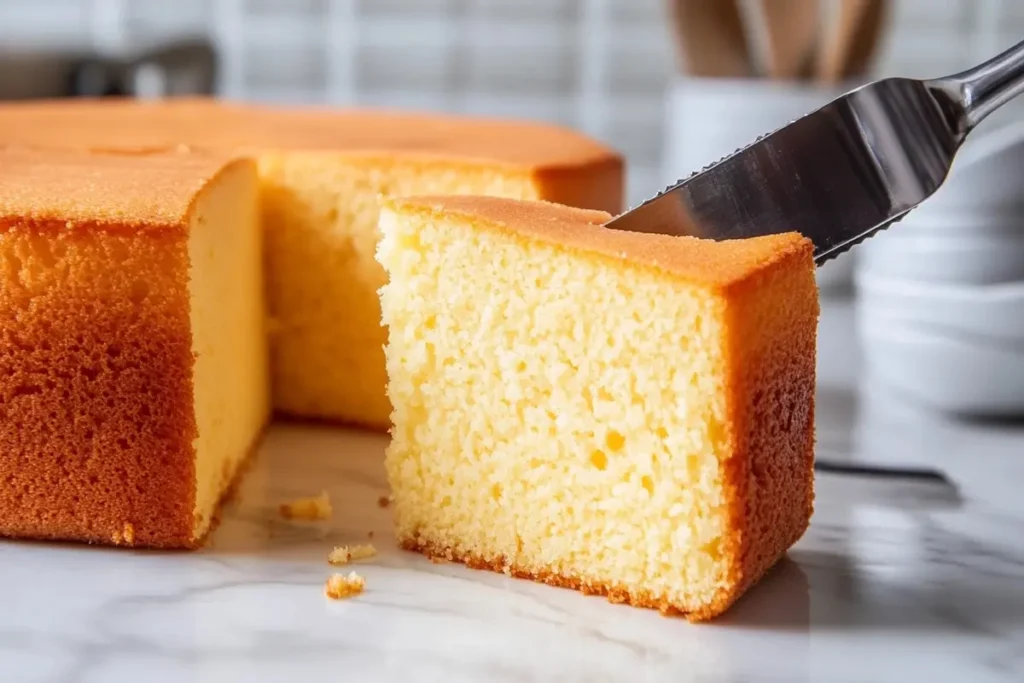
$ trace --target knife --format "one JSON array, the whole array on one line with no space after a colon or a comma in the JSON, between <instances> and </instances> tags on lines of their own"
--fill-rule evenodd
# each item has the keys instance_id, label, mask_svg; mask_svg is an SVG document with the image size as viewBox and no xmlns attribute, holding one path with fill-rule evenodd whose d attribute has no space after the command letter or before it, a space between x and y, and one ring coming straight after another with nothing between
<instances>
[{"instance_id":1,"label":"knife","mask_svg":"<svg viewBox=\"0 0 1024 683\"><path fill-rule=\"evenodd\" d=\"M609 222L608 228L640 232L685 235L718 240L738 239L794 231L802 233L813 242L815 261L820 265L895 222L934 193L945 180L955 156L968 134L988 115L1024 91L1024 41L979 66L951 76L929 80L888 78L860 87L697 172Z\"/></svg>"}]
</instances>

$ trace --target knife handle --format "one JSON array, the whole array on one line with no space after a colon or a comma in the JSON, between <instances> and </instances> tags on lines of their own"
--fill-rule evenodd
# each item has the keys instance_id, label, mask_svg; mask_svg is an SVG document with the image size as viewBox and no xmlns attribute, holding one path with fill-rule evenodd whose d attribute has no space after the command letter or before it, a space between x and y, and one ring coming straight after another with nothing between
<instances>
[{"instance_id":1,"label":"knife handle","mask_svg":"<svg viewBox=\"0 0 1024 683\"><path fill-rule=\"evenodd\" d=\"M1024 42L1020 42L997 56L976 67L948 77L926 81L927 87L941 91L958 103L960 131L963 137L990 114L1024 91Z\"/></svg>"}]
</instances>

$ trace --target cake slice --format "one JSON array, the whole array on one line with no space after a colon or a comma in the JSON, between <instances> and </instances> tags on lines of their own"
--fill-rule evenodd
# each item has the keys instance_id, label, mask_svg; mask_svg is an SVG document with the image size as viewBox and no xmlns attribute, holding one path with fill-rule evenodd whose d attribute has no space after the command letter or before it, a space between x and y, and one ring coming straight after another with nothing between
<instances>
[{"instance_id":1,"label":"cake slice","mask_svg":"<svg viewBox=\"0 0 1024 683\"><path fill-rule=\"evenodd\" d=\"M252 161L184 153L111 154L8 148L0 152L0 535L159 547L195 547L209 530L220 501L268 419L269 401L257 175Z\"/></svg>"},{"instance_id":2,"label":"cake slice","mask_svg":"<svg viewBox=\"0 0 1024 683\"><path fill-rule=\"evenodd\" d=\"M603 229L610 215L544 203L492 198L423 198L386 200L381 216L378 258L390 276L380 296L389 336L386 351L394 424L385 464L393 492L397 535L404 547L440 557L703 620L721 613L768 570L805 531L812 511L813 406L818 305L811 245L797 233L722 243Z\"/></svg>"},{"instance_id":3,"label":"cake slice","mask_svg":"<svg viewBox=\"0 0 1024 683\"><path fill-rule=\"evenodd\" d=\"M0 104L0 140L112 150L143 150L181 144L239 152L257 159L261 175L269 306L273 322L271 365L275 408L292 416L358 424L382 430L390 426L380 309L377 291L386 279L375 259L379 195L470 194L546 200L613 212L621 211L624 173L622 156L586 136L555 126L538 123L395 112L261 106L195 98L141 101L106 99Z\"/></svg>"}]
</instances>

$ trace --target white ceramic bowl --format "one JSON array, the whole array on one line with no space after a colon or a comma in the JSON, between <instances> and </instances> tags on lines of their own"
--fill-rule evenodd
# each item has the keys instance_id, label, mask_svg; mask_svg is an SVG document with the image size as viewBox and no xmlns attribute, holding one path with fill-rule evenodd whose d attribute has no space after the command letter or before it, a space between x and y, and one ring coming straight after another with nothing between
<instances>
[{"instance_id":1,"label":"white ceramic bowl","mask_svg":"<svg viewBox=\"0 0 1024 683\"><path fill-rule=\"evenodd\" d=\"M1024 282L978 286L962 286L917 282L877 276L862 270L856 274L858 316L862 319L883 320L892 325L904 325L940 331L953 335L962 335L1004 343L1017 343L1024 349Z\"/></svg>"},{"instance_id":2,"label":"white ceramic bowl","mask_svg":"<svg viewBox=\"0 0 1024 683\"><path fill-rule=\"evenodd\" d=\"M966 416L1013 417L1024 415L1024 348L982 344L939 333L921 331L905 325L865 318L859 321L864 367L869 381L881 383L931 408Z\"/></svg>"},{"instance_id":3,"label":"white ceramic bowl","mask_svg":"<svg viewBox=\"0 0 1024 683\"><path fill-rule=\"evenodd\" d=\"M949 235L931 234L924 230L912 231L895 230L881 234L863 244L859 256L859 272L874 277L959 285L986 285L1024 281L1024 217L1021 217L1013 233L998 235L983 233L973 235L968 228Z\"/></svg>"},{"instance_id":4,"label":"white ceramic bowl","mask_svg":"<svg viewBox=\"0 0 1024 683\"><path fill-rule=\"evenodd\" d=\"M859 270L887 277L955 284L987 284L1024 279L1024 122L1007 125L993 132L970 139L958 157L947 181L935 194L897 224L860 246Z\"/></svg>"},{"instance_id":5,"label":"white ceramic bowl","mask_svg":"<svg viewBox=\"0 0 1024 683\"><path fill-rule=\"evenodd\" d=\"M1013 122L988 133L978 134L968 140L954 162L953 168L946 182L922 207L945 210L959 208L971 211L979 210L1024 213L1024 195L1021 191L1024 177L1024 122Z\"/></svg>"},{"instance_id":6,"label":"white ceramic bowl","mask_svg":"<svg viewBox=\"0 0 1024 683\"><path fill-rule=\"evenodd\" d=\"M1019 236L1024 228L1024 212L1002 211L986 207L962 208L935 207L926 203L912 211L902 220L884 231L865 241L862 246L870 248L904 239L931 238L941 239L954 238L965 239L1005 239Z\"/></svg>"}]
</instances>

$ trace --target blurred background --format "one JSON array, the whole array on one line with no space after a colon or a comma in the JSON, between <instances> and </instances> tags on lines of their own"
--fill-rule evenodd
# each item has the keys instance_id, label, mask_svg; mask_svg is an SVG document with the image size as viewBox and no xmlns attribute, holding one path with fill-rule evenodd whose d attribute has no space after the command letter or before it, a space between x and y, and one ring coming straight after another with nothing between
<instances>
[{"instance_id":1,"label":"blurred background","mask_svg":"<svg viewBox=\"0 0 1024 683\"><path fill-rule=\"evenodd\" d=\"M143 98L204 93L269 103L393 107L536 119L574 127L623 151L628 161L628 201L634 205L671 182L871 78L892 75L923 77L946 75L979 63L1024 37L1024 1L999 0L0 0L0 99L133 94ZM855 291L865 366L895 388L949 411L986 415L1024 415L1024 201L1019 190L1024 174L1024 97L987 120L968 144L977 143L937 198L893 229L818 271L823 290Z\"/></svg>"},{"instance_id":2,"label":"blurred background","mask_svg":"<svg viewBox=\"0 0 1024 683\"><path fill-rule=\"evenodd\" d=\"M666 109L673 82L683 75L728 74L727 57L708 52L701 62L684 59L688 23L681 14L699 14L727 0L385 0L0 0L0 98L137 90L143 96L211 90L228 97L271 102L390 106L542 119L575 127L622 150L630 161L629 200L639 201L679 169L667 157L670 133ZM871 74L937 75L963 68L1008 45L1024 31L1024 3L1007 0L890 0L868 69ZM802 5L820 4L827 15L829 2L807 3L791 0L764 0L798 25ZM139 60L140 69L129 77L91 61ZM680 13L672 5L698 7ZM146 62L147 51L160 52Z\"/></svg>"}]
</instances>

